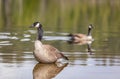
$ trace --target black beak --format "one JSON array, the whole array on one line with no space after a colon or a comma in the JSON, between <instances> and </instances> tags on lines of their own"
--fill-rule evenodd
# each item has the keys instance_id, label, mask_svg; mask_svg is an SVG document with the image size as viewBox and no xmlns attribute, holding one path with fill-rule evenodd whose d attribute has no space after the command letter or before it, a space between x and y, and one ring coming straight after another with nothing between
<instances>
[{"instance_id":1,"label":"black beak","mask_svg":"<svg viewBox=\"0 0 120 79\"><path fill-rule=\"evenodd\" d=\"M34 28L34 26L32 25L30 26L28 27L30 28Z\"/></svg>"}]
</instances>

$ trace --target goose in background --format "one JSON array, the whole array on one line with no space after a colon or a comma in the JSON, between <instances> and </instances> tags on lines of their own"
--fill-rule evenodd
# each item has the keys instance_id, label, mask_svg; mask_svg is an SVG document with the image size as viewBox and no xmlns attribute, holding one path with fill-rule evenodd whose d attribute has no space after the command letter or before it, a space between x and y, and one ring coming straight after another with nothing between
<instances>
[{"instance_id":1,"label":"goose in background","mask_svg":"<svg viewBox=\"0 0 120 79\"><path fill-rule=\"evenodd\" d=\"M65 56L57 49L51 45L42 44L41 39L42 41L43 33L42 24L39 22L35 22L31 25L33 26L30 26L31 28L36 27L37 28L37 32L38 32L37 38L34 43L34 53L33 51L34 56L38 62L45 63L68 63L68 58Z\"/></svg>"},{"instance_id":2,"label":"goose in background","mask_svg":"<svg viewBox=\"0 0 120 79\"><path fill-rule=\"evenodd\" d=\"M71 34L67 35L72 38L69 39L71 40L67 42L71 43L78 43L82 45L83 44L91 43L91 42L95 40L92 38L91 31L93 28L92 24L91 23L88 27L88 34L86 34L88 35L79 33L77 34Z\"/></svg>"}]
</instances>

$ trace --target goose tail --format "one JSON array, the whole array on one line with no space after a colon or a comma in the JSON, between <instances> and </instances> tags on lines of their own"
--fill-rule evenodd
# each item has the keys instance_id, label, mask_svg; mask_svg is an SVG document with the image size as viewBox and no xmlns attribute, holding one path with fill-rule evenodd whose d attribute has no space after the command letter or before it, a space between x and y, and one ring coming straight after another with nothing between
<instances>
[{"instance_id":1,"label":"goose tail","mask_svg":"<svg viewBox=\"0 0 120 79\"><path fill-rule=\"evenodd\" d=\"M66 36L73 36L73 34L71 33Z\"/></svg>"},{"instance_id":2,"label":"goose tail","mask_svg":"<svg viewBox=\"0 0 120 79\"><path fill-rule=\"evenodd\" d=\"M67 57L63 58L59 58L56 62L56 65L59 67L61 67L69 63L69 61Z\"/></svg>"}]
</instances>

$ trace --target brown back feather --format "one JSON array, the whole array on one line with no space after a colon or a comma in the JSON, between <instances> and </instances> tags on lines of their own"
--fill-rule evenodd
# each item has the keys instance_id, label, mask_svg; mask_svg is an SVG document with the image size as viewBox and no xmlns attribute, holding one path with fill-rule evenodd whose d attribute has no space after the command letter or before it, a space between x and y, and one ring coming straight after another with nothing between
<instances>
[{"instance_id":1,"label":"brown back feather","mask_svg":"<svg viewBox=\"0 0 120 79\"><path fill-rule=\"evenodd\" d=\"M50 45L44 45L45 50L50 53L49 54L49 55L54 56L56 56L58 58L64 57L64 56L59 50L54 47Z\"/></svg>"}]
</instances>

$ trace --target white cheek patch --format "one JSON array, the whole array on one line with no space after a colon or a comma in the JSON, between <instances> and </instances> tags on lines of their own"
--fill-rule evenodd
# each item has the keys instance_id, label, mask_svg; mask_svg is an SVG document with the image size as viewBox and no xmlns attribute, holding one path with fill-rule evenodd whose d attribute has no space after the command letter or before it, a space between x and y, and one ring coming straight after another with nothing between
<instances>
[{"instance_id":1,"label":"white cheek patch","mask_svg":"<svg viewBox=\"0 0 120 79\"><path fill-rule=\"evenodd\" d=\"M38 22L35 27L39 27L40 24Z\"/></svg>"},{"instance_id":2,"label":"white cheek patch","mask_svg":"<svg viewBox=\"0 0 120 79\"><path fill-rule=\"evenodd\" d=\"M91 28L93 27L89 25L89 28Z\"/></svg>"}]
</instances>

